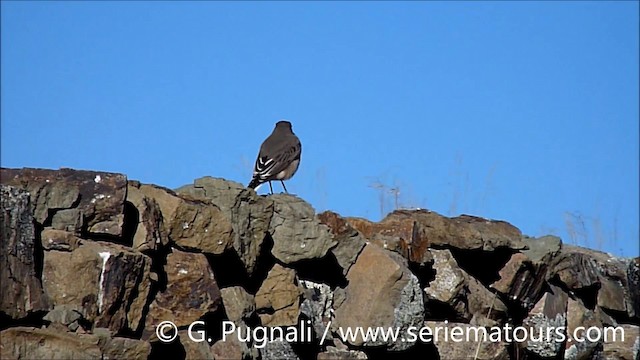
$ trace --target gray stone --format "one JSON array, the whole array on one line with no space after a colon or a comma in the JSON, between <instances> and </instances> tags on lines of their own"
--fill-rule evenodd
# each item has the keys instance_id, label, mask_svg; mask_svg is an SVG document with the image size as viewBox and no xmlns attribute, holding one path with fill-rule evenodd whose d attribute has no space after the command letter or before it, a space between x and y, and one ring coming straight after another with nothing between
<instances>
[{"instance_id":1,"label":"gray stone","mask_svg":"<svg viewBox=\"0 0 640 360\"><path fill-rule=\"evenodd\" d=\"M274 203L274 214L270 226L270 231L274 244L271 252L277 259L286 264L294 263L302 260L323 258L331 248L337 244L327 226L322 224L315 216L315 212L309 204L294 196L286 194L277 194L269 197Z\"/></svg>"},{"instance_id":2,"label":"gray stone","mask_svg":"<svg viewBox=\"0 0 640 360\"><path fill-rule=\"evenodd\" d=\"M238 183L217 178L205 177L195 180L193 185L186 185L176 190L179 194L188 195L197 199L209 201L218 206L231 222L234 235L233 248L244 265L247 273L251 275L254 270L264 242L265 237L268 233L273 211L273 202L267 198L259 196L253 191Z\"/></svg>"},{"instance_id":3,"label":"gray stone","mask_svg":"<svg viewBox=\"0 0 640 360\"><path fill-rule=\"evenodd\" d=\"M264 347L259 350L262 356L262 360L299 360L299 358L293 350L290 344L286 341L275 340L277 341L267 341Z\"/></svg>"},{"instance_id":4,"label":"gray stone","mask_svg":"<svg viewBox=\"0 0 640 360\"><path fill-rule=\"evenodd\" d=\"M333 317L334 308L333 307L333 300L334 294L329 285L318 283L306 280L299 280L299 284L303 291L304 300L300 307L300 312L310 319L316 335L319 340L322 337L330 321ZM333 339L329 331L326 340Z\"/></svg>"},{"instance_id":5,"label":"gray stone","mask_svg":"<svg viewBox=\"0 0 640 360\"><path fill-rule=\"evenodd\" d=\"M241 286L232 286L220 290L225 311L230 321L238 322L250 318L255 311L256 307L254 296L250 294Z\"/></svg>"}]
</instances>

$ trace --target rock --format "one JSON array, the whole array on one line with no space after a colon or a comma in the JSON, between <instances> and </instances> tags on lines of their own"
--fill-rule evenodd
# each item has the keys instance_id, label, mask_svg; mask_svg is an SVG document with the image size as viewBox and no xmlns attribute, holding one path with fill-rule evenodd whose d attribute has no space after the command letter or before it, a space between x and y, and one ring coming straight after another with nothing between
<instances>
[{"instance_id":1,"label":"rock","mask_svg":"<svg viewBox=\"0 0 640 360\"><path fill-rule=\"evenodd\" d=\"M137 222L132 241L132 247L139 251L155 251L161 246L166 246L169 242L168 232L165 226L161 208L154 198L145 195L140 189L142 185L138 182L130 181L127 188L127 201L136 208Z\"/></svg>"},{"instance_id":2,"label":"rock","mask_svg":"<svg viewBox=\"0 0 640 360\"><path fill-rule=\"evenodd\" d=\"M239 322L250 318L256 309L256 305L254 296L250 294L241 286L234 286L221 289L221 294L223 303L228 319L235 322Z\"/></svg>"},{"instance_id":3,"label":"rock","mask_svg":"<svg viewBox=\"0 0 640 360\"><path fill-rule=\"evenodd\" d=\"M98 343L99 341L98 337L91 335L82 335L56 331L48 329L41 329L29 327L14 327L3 330L0 334L2 341L0 344L0 358L5 359L89 359L103 360L103 355Z\"/></svg>"},{"instance_id":4,"label":"rock","mask_svg":"<svg viewBox=\"0 0 640 360\"><path fill-rule=\"evenodd\" d=\"M186 353L186 359L210 360L214 360L215 358L207 341L195 342L190 339L186 330L181 330L183 331L179 331L179 337L180 341L183 346ZM195 337L201 335L192 335Z\"/></svg>"},{"instance_id":5,"label":"rock","mask_svg":"<svg viewBox=\"0 0 640 360\"><path fill-rule=\"evenodd\" d=\"M204 254L188 253L173 249L166 259L165 269L167 278L167 284L166 289L158 293L149 307L146 323L146 331L153 333L156 325L163 321L169 320L175 323L178 327L187 326L209 312L214 312L218 310L221 304L221 294L214 275Z\"/></svg>"},{"instance_id":6,"label":"rock","mask_svg":"<svg viewBox=\"0 0 640 360\"><path fill-rule=\"evenodd\" d=\"M425 261L421 256L428 256L427 249L433 247L453 248L467 250L479 250L490 251L500 248L521 249L525 247L521 240L522 234L517 228L505 222L464 215L452 219L427 210L396 210L390 214L377 224L347 219L349 223L366 237L370 239L376 234L401 238L401 247L406 247L411 261L420 263Z\"/></svg>"},{"instance_id":7,"label":"rock","mask_svg":"<svg viewBox=\"0 0 640 360\"><path fill-rule=\"evenodd\" d=\"M100 343L100 347L103 353L103 359L147 359L151 352L151 346L148 342L135 339L120 337L116 337L112 338L104 338Z\"/></svg>"},{"instance_id":8,"label":"rock","mask_svg":"<svg viewBox=\"0 0 640 360\"><path fill-rule=\"evenodd\" d=\"M122 227L124 219L123 209L126 192L127 180L124 175L112 173L66 169L54 170L25 168L21 169L10 169L2 168L1 173L2 184L9 184L25 189L31 193L34 210L34 217L39 224L46 224L49 219L55 220L54 228L64 230L86 228L89 234L99 235L104 234L115 236L122 236ZM83 223L79 228L77 222L79 215Z\"/></svg>"},{"instance_id":9,"label":"rock","mask_svg":"<svg viewBox=\"0 0 640 360\"><path fill-rule=\"evenodd\" d=\"M261 357L262 360L299 360L299 358L294 351L291 346L287 341L275 340L277 341L267 341L264 347L260 349Z\"/></svg>"},{"instance_id":10,"label":"rock","mask_svg":"<svg viewBox=\"0 0 640 360\"><path fill-rule=\"evenodd\" d=\"M524 237L523 241L527 248L527 249L520 250L533 264L547 263L557 255L558 255L562 248L562 241L558 236L547 235L537 238Z\"/></svg>"},{"instance_id":11,"label":"rock","mask_svg":"<svg viewBox=\"0 0 640 360\"><path fill-rule=\"evenodd\" d=\"M344 275L346 275L351 267L366 244L366 239L361 236L359 232L352 227L348 222L336 213L329 211L316 215L320 223L326 225L332 233L337 245L330 250L334 255L338 263L341 267Z\"/></svg>"},{"instance_id":12,"label":"rock","mask_svg":"<svg viewBox=\"0 0 640 360\"><path fill-rule=\"evenodd\" d=\"M180 248L200 251L213 254L220 254L232 246L233 238L233 230L228 219L217 206L204 201L184 198L168 189L152 185L141 184L139 188L140 192L148 198L155 200L161 210L166 232L171 240Z\"/></svg>"},{"instance_id":13,"label":"rock","mask_svg":"<svg viewBox=\"0 0 640 360\"><path fill-rule=\"evenodd\" d=\"M294 269L286 268L278 264L275 264L258 290L255 296L256 309L260 317L262 324L266 326L283 326L296 325L298 322L300 291L296 283L295 273Z\"/></svg>"},{"instance_id":14,"label":"rock","mask_svg":"<svg viewBox=\"0 0 640 360\"><path fill-rule=\"evenodd\" d=\"M83 244L83 240L72 233L67 231L52 229L54 228L47 227L42 230L41 235L41 239L42 245L45 250L72 251L76 249Z\"/></svg>"},{"instance_id":15,"label":"rock","mask_svg":"<svg viewBox=\"0 0 640 360\"><path fill-rule=\"evenodd\" d=\"M550 270L566 288L582 297L584 301L592 301L589 297L595 294L595 301L597 305L603 308L626 314L630 317L634 312L634 303L638 299L631 299L625 289L629 288L628 275L629 260L618 258L601 252L569 245L565 245L560 253L554 260L550 266Z\"/></svg>"},{"instance_id":16,"label":"rock","mask_svg":"<svg viewBox=\"0 0 640 360\"><path fill-rule=\"evenodd\" d=\"M306 280L299 280L299 285L303 290L304 300L300 307L300 312L311 320L315 333L318 339L322 337L333 316L334 309L333 304L334 293L328 285L321 283L316 283ZM330 340L332 337L329 331L325 340Z\"/></svg>"},{"instance_id":17,"label":"rock","mask_svg":"<svg viewBox=\"0 0 640 360\"><path fill-rule=\"evenodd\" d=\"M52 218L51 226L53 229L66 231L77 234L81 234L83 223L83 216L82 212L78 209L63 209L56 212L55 213Z\"/></svg>"},{"instance_id":18,"label":"rock","mask_svg":"<svg viewBox=\"0 0 640 360\"><path fill-rule=\"evenodd\" d=\"M0 293L0 311L15 319L22 318L35 311L45 311L50 309L50 303L43 290L37 271L41 266L35 258L35 232L31 210L29 193L11 186L1 185L0 189L2 212L0 247L0 280L3 289Z\"/></svg>"},{"instance_id":19,"label":"rock","mask_svg":"<svg viewBox=\"0 0 640 360\"><path fill-rule=\"evenodd\" d=\"M639 325L623 324L621 326L624 331L624 336L622 340L620 336L615 341L613 338L603 341L603 348L602 355L604 359L619 360L636 360L640 358L640 329ZM622 335L619 331L617 335Z\"/></svg>"},{"instance_id":20,"label":"rock","mask_svg":"<svg viewBox=\"0 0 640 360\"><path fill-rule=\"evenodd\" d=\"M640 257L633 258L635 259L630 259L627 269L627 273L628 299L629 300L628 307L629 316L637 321L640 321Z\"/></svg>"},{"instance_id":21,"label":"rock","mask_svg":"<svg viewBox=\"0 0 640 360\"><path fill-rule=\"evenodd\" d=\"M88 242L70 252L50 250L45 252L44 259L43 282L45 291L55 305L68 305L70 309L79 311L85 319L94 322L96 326L110 328L115 332L126 329L133 331L140 325L150 289L150 273L151 259L142 254L120 245L107 243Z\"/></svg>"},{"instance_id":22,"label":"rock","mask_svg":"<svg viewBox=\"0 0 640 360\"><path fill-rule=\"evenodd\" d=\"M564 360L590 359L594 358L594 354L599 344L598 342L592 342L587 338L585 332L587 328L594 327L602 328L603 325L594 311L587 309L579 299L568 298L566 314L566 333L569 337L565 343ZM572 334L577 334L586 340L584 341L571 341Z\"/></svg>"},{"instance_id":23,"label":"rock","mask_svg":"<svg viewBox=\"0 0 640 360\"><path fill-rule=\"evenodd\" d=\"M566 329L566 318L568 295L556 286L550 284L550 292L546 292L540 300L535 305L528 315L523 321L522 326L526 328L531 328L535 329L533 334L530 333L526 345L526 350L542 358L557 358L564 347L564 341L561 341L566 334L557 334L556 329ZM547 334L551 335L552 339L546 339Z\"/></svg>"},{"instance_id":24,"label":"rock","mask_svg":"<svg viewBox=\"0 0 640 360\"><path fill-rule=\"evenodd\" d=\"M500 278L490 286L506 296L511 300L518 302L525 310L530 310L538 299L542 296L542 292L546 283L549 279L548 264L560 251L562 244L560 238L553 236L545 236L538 238L529 238L525 237L523 241L528 248L514 254L499 272Z\"/></svg>"},{"instance_id":25,"label":"rock","mask_svg":"<svg viewBox=\"0 0 640 360\"><path fill-rule=\"evenodd\" d=\"M431 339L437 349L440 359L463 359L496 360L509 359L508 344L504 342L492 341L491 331L487 328L487 341L482 341L483 332L469 324L465 323L427 321L424 326L431 329L430 333L424 332L425 340ZM470 341L466 341L466 334L470 335ZM479 342L474 342L477 333ZM443 333L451 334L447 337ZM415 335L419 336L419 333Z\"/></svg>"},{"instance_id":26,"label":"rock","mask_svg":"<svg viewBox=\"0 0 640 360\"><path fill-rule=\"evenodd\" d=\"M326 351L319 353L316 360L364 360L369 359L364 352L345 349L339 349L335 347L328 346Z\"/></svg>"},{"instance_id":27,"label":"rock","mask_svg":"<svg viewBox=\"0 0 640 360\"><path fill-rule=\"evenodd\" d=\"M329 250L337 244L327 226L322 224L316 219L314 210L309 204L294 196L286 194L278 194L269 197L274 203L274 213L270 225L270 231L274 244L271 251L275 258L286 264L291 264L302 260L323 258Z\"/></svg>"},{"instance_id":28,"label":"rock","mask_svg":"<svg viewBox=\"0 0 640 360\"><path fill-rule=\"evenodd\" d=\"M218 360L227 359L243 359L247 357L246 354L248 350L245 350L246 346L243 347L243 345L234 335L225 340L227 341L220 340L216 342L211 346L210 351L214 359Z\"/></svg>"},{"instance_id":29,"label":"rock","mask_svg":"<svg viewBox=\"0 0 640 360\"><path fill-rule=\"evenodd\" d=\"M73 306L65 305L58 305L52 310L47 313L43 318L43 320L68 326L82 318L82 314Z\"/></svg>"},{"instance_id":30,"label":"rock","mask_svg":"<svg viewBox=\"0 0 640 360\"><path fill-rule=\"evenodd\" d=\"M267 198L259 196L253 191L238 183L218 178L204 177L194 181L194 185L183 186L177 190L178 193L191 196L197 199L210 201L218 206L230 219L234 234L233 247L245 267L247 273L251 275L254 270L263 245L265 237L268 233L273 211L273 202Z\"/></svg>"},{"instance_id":31,"label":"rock","mask_svg":"<svg viewBox=\"0 0 640 360\"><path fill-rule=\"evenodd\" d=\"M334 331L339 331L348 328L365 327L395 327L405 331L410 326L418 326L422 324L424 313L423 297L417 278L411 273L403 262L391 253L373 244L367 244L347 275L349 284L346 288L346 299L336 308L333 326ZM360 336L354 340L349 340L354 346L375 346L384 345L391 350L403 350L408 348L413 344L401 341L385 343L381 339L375 342L371 341L365 342Z\"/></svg>"},{"instance_id":32,"label":"rock","mask_svg":"<svg viewBox=\"0 0 640 360\"><path fill-rule=\"evenodd\" d=\"M454 311L458 319L469 321L473 324L494 326L506 319L507 307L498 297L486 288L477 280L459 267L457 262L449 250L439 250L431 249L434 260L435 277L424 290L428 300L445 304ZM439 316L437 313L432 316Z\"/></svg>"}]
</instances>

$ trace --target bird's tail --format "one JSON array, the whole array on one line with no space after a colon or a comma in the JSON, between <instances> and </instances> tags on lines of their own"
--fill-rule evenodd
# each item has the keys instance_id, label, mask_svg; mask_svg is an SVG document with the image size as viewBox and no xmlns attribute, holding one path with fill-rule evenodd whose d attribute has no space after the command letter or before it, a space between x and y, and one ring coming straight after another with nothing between
<instances>
[{"instance_id":1,"label":"bird's tail","mask_svg":"<svg viewBox=\"0 0 640 360\"><path fill-rule=\"evenodd\" d=\"M249 188L254 189L259 185L261 184L259 177L254 177L248 185Z\"/></svg>"}]
</instances>

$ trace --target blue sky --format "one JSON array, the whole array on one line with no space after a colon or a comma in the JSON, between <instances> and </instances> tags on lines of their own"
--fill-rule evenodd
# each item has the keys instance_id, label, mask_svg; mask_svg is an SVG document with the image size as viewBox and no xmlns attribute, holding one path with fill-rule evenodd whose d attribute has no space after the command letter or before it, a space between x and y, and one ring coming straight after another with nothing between
<instances>
[{"instance_id":1,"label":"blue sky","mask_svg":"<svg viewBox=\"0 0 640 360\"><path fill-rule=\"evenodd\" d=\"M508 221L532 237L552 233L570 242L626 256L638 256L639 223L639 75L638 2L274 2L1 2L1 162L4 167L72 168L120 172L140 181L175 188L207 175L248 183L259 145L280 118L290 120L303 145L301 167L286 186L320 211L330 209L346 216L360 216L375 220L395 207L422 207L450 216L464 213Z\"/></svg>"}]
</instances>

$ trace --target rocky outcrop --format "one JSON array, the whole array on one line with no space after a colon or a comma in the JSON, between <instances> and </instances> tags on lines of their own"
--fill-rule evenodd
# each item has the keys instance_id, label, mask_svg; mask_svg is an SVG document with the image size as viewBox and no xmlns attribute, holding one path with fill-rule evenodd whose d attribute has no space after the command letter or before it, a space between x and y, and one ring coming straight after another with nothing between
<instances>
[{"instance_id":1,"label":"rocky outcrop","mask_svg":"<svg viewBox=\"0 0 640 360\"><path fill-rule=\"evenodd\" d=\"M4 359L42 358L125 359L183 358L194 359L357 359L397 357L455 359L499 359L586 358L638 359L640 349L640 259L619 258L597 251L563 244L558 237L529 238L509 223L465 215L449 218L427 210L394 211L379 222L347 217L329 211L319 214L301 198L286 194L260 196L238 183L206 176L175 190L129 180L122 174L78 170L2 169L2 238L0 244L0 357ZM624 332L624 336L572 341L571 335L591 335L611 327ZM519 339L499 337L491 331L519 327L538 329ZM493 336L488 339L456 341L460 334L484 332ZM399 335L371 338L366 332L390 330ZM539 332L553 334L549 341L539 341ZM188 335L204 334L202 341L195 341ZM235 330L224 334L224 326Z\"/></svg>"}]
</instances>

